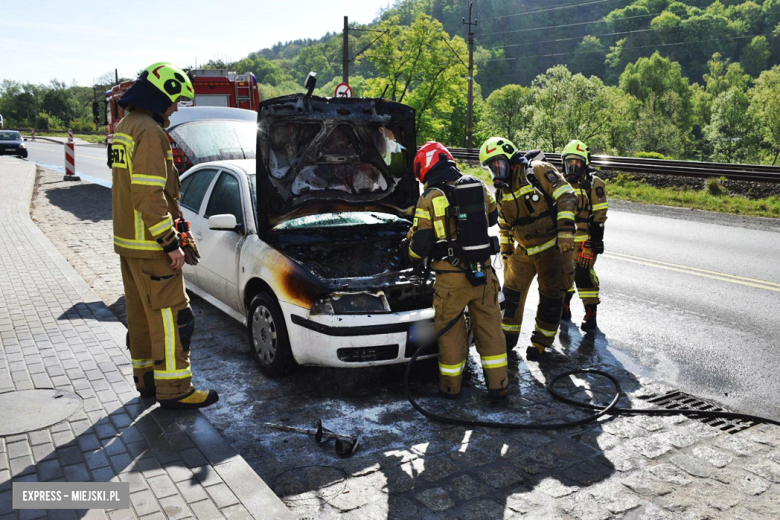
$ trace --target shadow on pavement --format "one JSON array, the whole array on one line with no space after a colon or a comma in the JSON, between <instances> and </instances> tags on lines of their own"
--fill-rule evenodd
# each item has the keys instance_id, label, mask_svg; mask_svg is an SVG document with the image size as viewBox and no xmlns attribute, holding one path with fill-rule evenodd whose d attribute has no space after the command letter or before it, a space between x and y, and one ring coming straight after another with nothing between
<instances>
[{"instance_id":1,"label":"shadow on pavement","mask_svg":"<svg viewBox=\"0 0 780 520\"><path fill-rule=\"evenodd\" d=\"M252 459L265 461L255 469L295 513L306 518L342 518L352 512L355 518L437 518L442 517L503 518L507 507L521 514L530 513L550 518L566 514L549 497L560 498L605 481L618 470L604 452L613 445L602 446L603 422L557 431L520 431L466 427L435 423L414 411L405 398L403 388L403 365L352 370L302 367L287 379L262 381L263 389L253 389L251 380L244 387L253 407L245 419L254 421ZM457 417L529 423L550 423L583 418L588 413L558 402L544 389L544 382L565 370L591 366L604 369L617 376L624 392L633 392L640 384L607 352L608 339L601 333L582 335L576 327L564 324L561 340L565 355L559 351L543 364L526 364L514 350L510 356L510 382L515 391L506 402L495 404L485 400L483 372L473 357L469 361L460 400L448 401L436 396L438 373L435 361L420 364L414 371L412 392L427 410ZM352 459L338 459L331 444L320 448L311 436L276 431L262 426L265 421L308 427L319 418L334 431L347 434L363 433L362 445ZM602 378L583 377L570 384L560 382L559 391L581 401L608 402L614 394L610 382ZM284 409L269 406L275 398L284 398ZM577 502L583 514L594 504Z\"/></svg>"},{"instance_id":2,"label":"shadow on pavement","mask_svg":"<svg viewBox=\"0 0 780 520\"><path fill-rule=\"evenodd\" d=\"M112 210L111 198L105 195L110 190L96 184L84 183L74 183L62 188L54 188L46 191L46 195L50 203L72 214L78 219L96 222L111 220Z\"/></svg>"}]
</instances>

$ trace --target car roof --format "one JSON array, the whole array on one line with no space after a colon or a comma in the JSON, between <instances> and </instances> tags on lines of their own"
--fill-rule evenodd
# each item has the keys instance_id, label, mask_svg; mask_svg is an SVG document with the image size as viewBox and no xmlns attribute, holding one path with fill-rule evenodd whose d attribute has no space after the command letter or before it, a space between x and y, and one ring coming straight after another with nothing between
<instances>
[{"instance_id":1,"label":"car roof","mask_svg":"<svg viewBox=\"0 0 780 520\"><path fill-rule=\"evenodd\" d=\"M188 173L193 170L197 169L198 170L210 167L214 168L227 167L236 170L236 169L242 171L247 175L256 175L256 163L255 159L235 159L233 160L228 160L212 161L199 164L187 172Z\"/></svg>"},{"instance_id":2,"label":"car roof","mask_svg":"<svg viewBox=\"0 0 780 520\"><path fill-rule=\"evenodd\" d=\"M228 107L181 107L169 117L171 127L190 122L195 121L214 119L232 120L253 122L257 122L257 112L250 110Z\"/></svg>"}]
</instances>

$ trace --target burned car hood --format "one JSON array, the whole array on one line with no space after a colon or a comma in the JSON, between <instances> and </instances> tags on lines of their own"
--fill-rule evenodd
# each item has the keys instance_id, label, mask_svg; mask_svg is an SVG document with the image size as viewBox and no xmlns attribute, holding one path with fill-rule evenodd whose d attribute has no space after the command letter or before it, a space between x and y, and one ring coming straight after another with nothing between
<instances>
[{"instance_id":1,"label":"burned car hood","mask_svg":"<svg viewBox=\"0 0 780 520\"><path fill-rule=\"evenodd\" d=\"M328 212L379 211L410 219L420 191L412 167L416 146L413 108L399 103L379 99L307 97L300 94L270 99L261 103L258 118L257 153L257 179L258 225L262 231L294 218Z\"/></svg>"}]
</instances>

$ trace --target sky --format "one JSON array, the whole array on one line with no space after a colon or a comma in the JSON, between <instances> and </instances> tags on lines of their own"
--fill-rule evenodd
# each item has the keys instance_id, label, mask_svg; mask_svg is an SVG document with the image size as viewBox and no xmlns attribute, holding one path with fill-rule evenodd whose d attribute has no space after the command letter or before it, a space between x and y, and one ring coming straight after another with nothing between
<instances>
[{"instance_id":1,"label":"sky","mask_svg":"<svg viewBox=\"0 0 780 520\"><path fill-rule=\"evenodd\" d=\"M7 79L20 82L46 83L55 78L69 85L91 86L95 79L117 68L120 77L134 77L138 71L156 62L167 61L184 68L202 64L211 59L235 60L279 42L305 38L318 38L329 32L342 32L344 16L349 16L350 22L369 23L391 2L387 0L341 0L334 2L323 0L190 0L178 1L158 0L102 1L86 0L6 0L0 11L0 81Z\"/></svg>"}]
</instances>

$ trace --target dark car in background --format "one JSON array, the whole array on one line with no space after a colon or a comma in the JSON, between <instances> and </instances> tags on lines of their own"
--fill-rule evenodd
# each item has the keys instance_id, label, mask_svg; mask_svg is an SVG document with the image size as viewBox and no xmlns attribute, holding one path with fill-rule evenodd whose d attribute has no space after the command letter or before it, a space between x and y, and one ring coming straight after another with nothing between
<instances>
[{"instance_id":1,"label":"dark car in background","mask_svg":"<svg viewBox=\"0 0 780 520\"><path fill-rule=\"evenodd\" d=\"M24 143L27 139L22 137L19 131L12 130L0 130L0 155L11 155L23 158L28 158L28 151Z\"/></svg>"}]
</instances>

